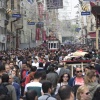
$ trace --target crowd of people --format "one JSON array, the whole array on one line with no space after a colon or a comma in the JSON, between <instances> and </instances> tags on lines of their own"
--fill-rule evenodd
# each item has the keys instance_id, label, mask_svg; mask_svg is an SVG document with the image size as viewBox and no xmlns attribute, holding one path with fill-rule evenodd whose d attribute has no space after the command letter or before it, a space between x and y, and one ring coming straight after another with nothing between
<instances>
[{"instance_id":1,"label":"crowd of people","mask_svg":"<svg viewBox=\"0 0 100 100\"><path fill-rule=\"evenodd\" d=\"M0 100L100 100L99 91L100 93L100 84L99 86L100 80L100 51L98 50L93 49L86 46L64 46L60 49L56 51L51 51L46 48L42 46L38 46L40 47L31 48L20 50L0 51ZM76 66L74 69L74 75L72 78L71 74L71 70L70 66L66 66L65 62L63 62L65 56L66 56L72 52L76 51L78 50L85 51L89 53L89 55L87 56L90 61L86 66L85 65L83 70L80 66ZM80 59L74 59L78 61Z\"/></svg>"}]
</instances>

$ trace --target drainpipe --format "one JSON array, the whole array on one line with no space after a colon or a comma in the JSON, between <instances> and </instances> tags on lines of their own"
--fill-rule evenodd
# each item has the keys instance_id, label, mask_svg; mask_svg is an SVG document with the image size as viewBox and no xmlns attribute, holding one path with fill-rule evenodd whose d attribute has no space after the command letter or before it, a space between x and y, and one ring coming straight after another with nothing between
<instances>
[{"instance_id":1,"label":"drainpipe","mask_svg":"<svg viewBox=\"0 0 100 100\"><path fill-rule=\"evenodd\" d=\"M16 51L19 47L19 33L18 35L19 31L19 30L23 29L23 25L22 27L16 29Z\"/></svg>"}]
</instances>

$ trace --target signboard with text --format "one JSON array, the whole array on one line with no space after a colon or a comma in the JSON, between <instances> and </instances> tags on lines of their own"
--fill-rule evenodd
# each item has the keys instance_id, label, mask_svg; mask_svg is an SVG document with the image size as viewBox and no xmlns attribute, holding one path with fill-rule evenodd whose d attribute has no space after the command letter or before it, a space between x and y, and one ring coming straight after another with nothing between
<instances>
[{"instance_id":1,"label":"signboard with text","mask_svg":"<svg viewBox=\"0 0 100 100\"><path fill-rule=\"evenodd\" d=\"M81 13L82 16L86 15L90 15L90 12L81 12Z\"/></svg>"},{"instance_id":2,"label":"signboard with text","mask_svg":"<svg viewBox=\"0 0 100 100\"><path fill-rule=\"evenodd\" d=\"M28 22L28 25L35 25L35 22Z\"/></svg>"},{"instance_id":3,"label":"signboard with text","mask_svg":"<svg viewBox=\"0 0 100 100\"><path fill-rule=\"evenodd\" d=\"M76 28L75 31L78 32L82 29L80 28Z\"/></svg>"},{"instance_id":4,"label":"signboard with text","mask_svg":"<svg viewBox=\"0 0 100 100\"><path fill-rule=\"evenodd\" d=\"M12 14L12 17L15 18L21 18L21 14Z\"/></svg>"}]
</instances>

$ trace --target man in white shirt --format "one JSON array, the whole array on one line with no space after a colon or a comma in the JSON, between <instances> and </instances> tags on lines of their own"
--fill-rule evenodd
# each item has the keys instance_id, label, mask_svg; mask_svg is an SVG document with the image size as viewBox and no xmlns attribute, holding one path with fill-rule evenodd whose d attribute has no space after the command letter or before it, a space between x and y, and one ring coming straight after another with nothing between
<instances>
[{"instance_id":1,"label":"man in white shirt","mask_svg":"<svg viewBox=\"0 0 100 100\"><path fill-rule=\"evenodd\" d=\"M39 61L38 63L37 58L34 58L34 63L33 61L32 66L36 66L38 70L39 65Z\"/></svg>"}]
</instances>

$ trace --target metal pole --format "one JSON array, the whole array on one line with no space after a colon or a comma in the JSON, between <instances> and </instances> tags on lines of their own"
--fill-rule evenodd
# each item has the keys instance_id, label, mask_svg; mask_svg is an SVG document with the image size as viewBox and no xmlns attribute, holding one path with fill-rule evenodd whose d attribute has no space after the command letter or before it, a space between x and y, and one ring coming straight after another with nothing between
<instances>
[{"instance_id":1,"label":"metal pole","mask_svg":"<svg viewBox=\"0 0 100 100\"><path fill-rule=\"evenodd\" d=\"M96 48L98 51L98 43L99 45L98 41L99 43L98 38L98 28L97 26L96 33Z\"/></svg>"}]
</instances>

